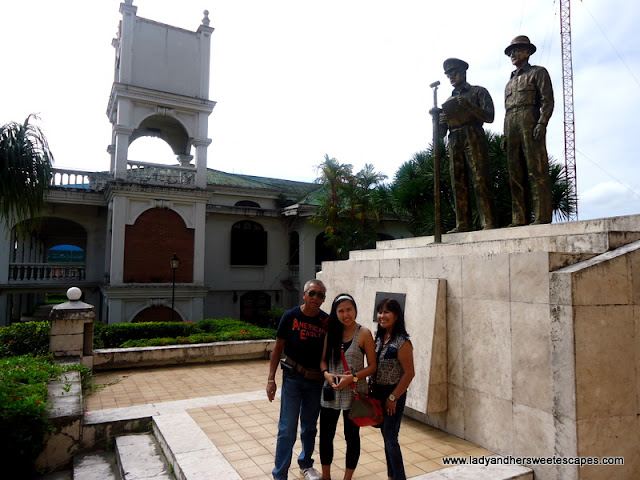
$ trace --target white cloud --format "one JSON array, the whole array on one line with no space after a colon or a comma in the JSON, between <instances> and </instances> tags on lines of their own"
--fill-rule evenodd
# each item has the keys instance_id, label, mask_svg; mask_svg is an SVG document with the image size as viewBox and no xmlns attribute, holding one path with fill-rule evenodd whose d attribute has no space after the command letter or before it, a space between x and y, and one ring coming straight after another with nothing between
<instances>
[{"instance_id":1,"label":"white cloud","mask_svg":"<svg viewBox=\"0 0 640 480\"><path fill-rule=\"evenodd\" d=\"M579 216L581 220L585 219L624 215L640 214L640 186L636 185L633 189L614 181L606 181L598 183L580 195ZM615 212L614 216L610 212Z\"/></svg>"}]
</instances>

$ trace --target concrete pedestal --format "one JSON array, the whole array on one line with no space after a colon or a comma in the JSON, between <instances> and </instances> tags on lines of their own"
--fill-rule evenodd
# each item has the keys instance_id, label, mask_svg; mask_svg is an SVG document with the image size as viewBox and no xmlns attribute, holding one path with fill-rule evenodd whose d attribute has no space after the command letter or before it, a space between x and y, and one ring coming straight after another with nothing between
<instances>
[{"instance_id":1,"label":"concrete pedestal","mask_svg":"<svg viewBox=\"0 0 640 480\"><path fill-rule=\"evenodd\" d=\"M432 236L379 242L375 250L352 252L348 261L325 262L318 276L327 286L329 300L342 291L353 294L358 304L358 321L376 331L373 319L375 292L406 293L405 320L415 348L416 376L408 392L408 415L501 454L522 457L624 457L624 466L531 465L538 480L636 479L640 468L640 457L637 450L640 440L640 303L640 215L585 221L443 235L442 243L434 244ZM434 280L447 283L443 312L446 335L438 334L438 297L430 294ZM446 411L429 410L429 403L446 396ZM446 364L446 378L440 374L442 362Z\"/></svg>"}]
</instances>

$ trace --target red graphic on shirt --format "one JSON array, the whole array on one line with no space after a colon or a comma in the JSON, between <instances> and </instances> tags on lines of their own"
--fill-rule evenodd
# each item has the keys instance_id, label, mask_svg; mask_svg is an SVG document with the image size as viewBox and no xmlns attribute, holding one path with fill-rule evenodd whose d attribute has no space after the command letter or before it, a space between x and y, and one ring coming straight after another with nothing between
<instances>
[{"instance_id":1,"label":"red graphic on shirt","mask_svg":"<svg viewBox=\"0 0 640 480\"><path fill-rule=\"evenodd\" d=\"M302 340L312 338L319 338L323 337L326 333L326 327L329 319L322 319L322 327L308 322L300 321L296 318L294 318L292 328L293 331L299 331L299 338Z\"/></svg>"}]
</instances>

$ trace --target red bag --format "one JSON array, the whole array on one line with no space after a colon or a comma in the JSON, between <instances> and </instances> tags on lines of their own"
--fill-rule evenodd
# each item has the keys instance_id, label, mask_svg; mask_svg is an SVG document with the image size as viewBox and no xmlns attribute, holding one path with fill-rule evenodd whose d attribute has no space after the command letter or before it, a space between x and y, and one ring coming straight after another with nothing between
<instances>
[{"instance_id":1,"label":"red bag","mask_svg":"<svg viewBox=\"0 0 640 480\"><path fill-rule=\"evenodd\" d=\"M383 413L381 401L366 394L357 392L354 384L352 382L351 387L354 393L354 397L349 414L349 418L357 425L361 427L366 426L376 426L382 423L383 419ZM341 351L342 359L346 374L351 374L348 367L343 351Z\"/></svg>"},{"instance_id":2,"label":"red bag","mask_svg":"<svg viewBox=\"0 0 640 480\"><path fill-rule=\"evenodd\" d=\"M357 426L375 426L381 424L383 420L383 412L380 400L374 398L366 394L354 392L354 399L350 410L349 417Z\"/></svg>"}]
</instances>

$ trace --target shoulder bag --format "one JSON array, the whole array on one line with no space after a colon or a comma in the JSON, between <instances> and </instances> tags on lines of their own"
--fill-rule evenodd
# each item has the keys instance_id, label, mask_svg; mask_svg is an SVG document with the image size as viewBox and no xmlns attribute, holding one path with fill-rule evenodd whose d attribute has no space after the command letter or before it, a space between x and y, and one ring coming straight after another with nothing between
<instances>
[{"instance_id":1,"label":"shoulder bag","mask_svg":"<svg viewBox=\"0 0 640 480\"><path fill-rule=\"evenodd\" d=\"M349 414L349 418L358 426L375 426L381 424L383 420L383 412L380 400L374 398L364 393L357 392L354 382L350 385L354 393L354 397ZM345 369L345 374L351 374L349 370L343 350L341 350L342 361Z\"/></svg>"}]
</instances>

